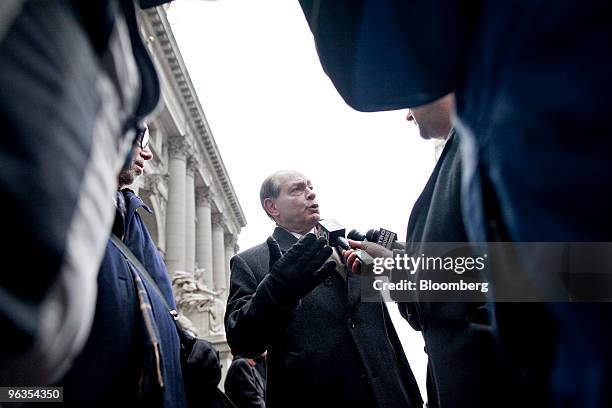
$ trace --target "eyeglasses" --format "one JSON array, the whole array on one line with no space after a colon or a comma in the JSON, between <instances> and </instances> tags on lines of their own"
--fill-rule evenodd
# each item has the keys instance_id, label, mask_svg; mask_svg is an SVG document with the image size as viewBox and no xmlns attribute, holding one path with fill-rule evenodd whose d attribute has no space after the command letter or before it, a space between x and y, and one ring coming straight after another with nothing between
<instances>
[{"instance_id":1,"label":"eyeglasses","mask_svg":"<svg viewBox=\"0 0 612 408\"><path fill-rule=\"evenodd\" d=\"M134 144L139 146L140 148L144 150L145 149L149 146L149 142L150 136L148 127L146 123L142 123L142 125L138 126L137 131L137 133Z\"/></svg>"}]
</instances>

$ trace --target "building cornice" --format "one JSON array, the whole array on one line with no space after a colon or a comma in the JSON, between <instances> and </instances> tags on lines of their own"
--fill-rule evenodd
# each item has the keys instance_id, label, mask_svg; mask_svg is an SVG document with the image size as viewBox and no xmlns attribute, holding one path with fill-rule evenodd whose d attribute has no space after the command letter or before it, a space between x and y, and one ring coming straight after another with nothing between
<instances>
[{"instance_id":1,"label":"building cornice","mask_svg":"<svg viewBox=\"0 0 612 408\"><path fill-rule=\"evenodd\" d=\"M167 18L166 12L163 6L145 10L146 22L151 30L149 34L154 36L154 46L158 46L162 52L158 57L158 62L162 64L167 71L172 73L171 78L167 78L180 101L185 107L184 112L187 116L190 127L200 148L205 153L224 195L224 201L230 206L232 216L236 221L239 227L244 227L247 222L224 164L201 105Z\"/></svg>"}]
</instances>

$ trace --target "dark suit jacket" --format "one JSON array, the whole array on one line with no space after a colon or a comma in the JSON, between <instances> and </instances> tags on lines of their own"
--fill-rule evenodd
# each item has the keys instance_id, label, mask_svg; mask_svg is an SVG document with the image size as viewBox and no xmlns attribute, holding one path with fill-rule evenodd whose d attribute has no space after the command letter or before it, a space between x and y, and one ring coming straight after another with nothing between
<instances>
[{"instance_id":1,"label":"dark suit jacket","mask_svg":"<svg viewBox=\"0 0 612 408\"><path fill-rule=\"evenodd\" d=\"M496 375L492 331L489 315L483 297L483 303L398 303L400 312L416 330L422 330L429 358L428 373L428 406L453 407L492 407L493 380ZM427 242L468 242L462 219L460 203L461 167L458 136L453 131L426 186L414 206L409 220L406 249L408 253L422 253Z\"/></svg>"},{"instance_id":2,"label":"dark suit jacket","mask_svg":"<svg viewBox=\"0 0 612 408\"><path fill-rule=\"evenodd\" d=\"M236 353L248 357L255 357L268 350L268 364L266 398L267 407L319 407L386 407L421 407L422 401L415 380L384 304L380 302L364 303L359 302L359 279L350 273L346 281L335 272L302 300L296 310L288 310L275 302L262 282L269 271L269 250L264 242L235 256L231 259L231 284L225 321L228 344ZM298 240L286 230L277 227L273 235L284 252Z\"/></svg>"}]
</instances>

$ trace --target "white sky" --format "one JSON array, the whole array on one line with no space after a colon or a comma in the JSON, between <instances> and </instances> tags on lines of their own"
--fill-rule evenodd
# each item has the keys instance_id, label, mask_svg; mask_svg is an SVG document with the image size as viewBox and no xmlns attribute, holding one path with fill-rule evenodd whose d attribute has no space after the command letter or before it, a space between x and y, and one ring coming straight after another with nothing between
<instances>
[{"instance_id":1,"label":"white sky","mask_svg":"<svg viewBox=\"0 0 612 408\"><path fill-rule=\"evenodd\" d=\"M400 240L404 240L410 211L434 166L434 144L421 139L415 126L405 121L406 111L371 113L356 112L345 104L321 68L312 37L297 1L279 0L235 0L207 1L183 0L172 3L168 12L172 28L248 223L241 233L238 244L244 249L264 241L273 229L273 224L261 209L258 196L261 183L266 176L279 169L292 169L302 172L312 180L320 204L322 217L336 219L349 230L355 228L364 233L369 229L383 227L398 233ZM424 397L426 361L421 334L412 330L390 302L389 309Z\"/></svg>"}]
</instances>

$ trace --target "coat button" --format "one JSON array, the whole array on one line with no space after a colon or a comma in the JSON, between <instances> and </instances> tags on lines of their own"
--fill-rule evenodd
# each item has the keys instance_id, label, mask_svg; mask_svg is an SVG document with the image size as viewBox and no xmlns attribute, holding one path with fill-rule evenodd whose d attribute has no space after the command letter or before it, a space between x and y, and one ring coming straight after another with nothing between
<instances>
[{"instance_id":1,"label":"coat button","mask_svg":"<svg viewBox=\"0 0 612 408\"><path fill-rule=\"evenodd\" d=\"M330 276L329 276L325 279L324 284L326 286L331 286L333 283L333 278Z\"/></svg>"},{"instance_id":2,"label":"coat button","mask_svg":"<svg viewBox=\"0 0 612 408\"><path fill-rule=\"evenodd\" d=\"M353 329L357 326L357 324L356 320L352 319L353 318L348 318L348 320L347 321L350 328Z\"/></svg>"}]
</instances>

